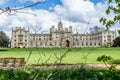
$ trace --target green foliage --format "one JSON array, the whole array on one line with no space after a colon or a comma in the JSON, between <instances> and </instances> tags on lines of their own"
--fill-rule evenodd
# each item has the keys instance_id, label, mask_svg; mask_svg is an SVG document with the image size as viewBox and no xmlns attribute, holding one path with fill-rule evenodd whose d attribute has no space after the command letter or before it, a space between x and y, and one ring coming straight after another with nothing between
<instances>
[{"instance_id":1,"label":"green foliage","mask_svg":"<svg viewBox=\"0 0 120 80\"><path fill-rule=\"evenodd\" d=\"M115 71L116 69L116 64L112 64L114 63L110 64L110 66L106 65L110 62L112 62L113 60L114 59L110 56L103 55L99 57L98 56L97 61L101 61L105 63L103 64L105 64L107 68L109 68L110 71ZM109 61L109 62L108 62L108 61Z\"/></svg>"},{"instance_id":2,"label":"green foliage","mask_svg":"<svg viewBox=\"0 0 120 80\"><path fill-rule=\"evenodd\" d=\"M46 80L46 79L52 72L51 78L50 76L49 80L120 80L120 72L119 70L115 71L105 70L97 70L93 69L95 70L91 69L79 68L79 69L61 70L47 70L43 71L45 70L40 71L42 70L32 69L24 69L8 70L0 70L0 80L34 80L34 79L37 80ZM35 76L39 73L39 75L37 76L38 77ZM34 78L37 77L36 78L36 79Z\"/></svg>"},{"instance_id":3,"label":"green foliage","mask_svg":"<svg viewBox=\"0 0 120 80\"><path fill-rule=\"evenodd\" d=\"M111 70L114 70L115 68L114 64L113 66L112 64L110 68L107 64L109 63L107 62L112 60L112 57L110 56L103 55L99 57L98 56L97 61L101 61L105 63L103 64L107 65L105 66Z\"/></svg>"},{"instance_id":4,"label":"green foliage","mask_svg":"<svg viewBox=\"0 0 120 80\"><path fill-rule=\"evenodd\" d=\"M113 39L114 44L113 42L113 47L120 47L120 36L118 37L116 37L114 41Z\"/></svg>"},{"instance_id":5,"label":"green foliage","mask_svg":"<svg viewBox=\"0 0 120 80\"><path fill-rule=\"evenodd\" d=\"M113 19L111 20L107 20L107 19L102 17L100 20L101 23L106 26L107 30L108 29L113 25L119 22L120 22L120 0L115 0L116 6L111 5L111 4L113 0L108 0L108 5L109 3L107 10L106 9L106 14L109 15L110 13L114 13L115 15Z\"/></svg>"},{"instance_id":6,"label":"green foliage","mask_svg":"<svg viewBox=\"0 0 120 80\"><path fill-rule=\"evenodd\" d=\"M8 47L9 41L8 35L7 37L6 34L2 31L0 31L0 47Z\"/></svg>"},{"instance_id":7,"label":"green foliage","mask_svg":"<svg viewBox=\"0 0 120 80\"><path fill-rule=\"evenodd\" d=\"M119 35L120 34L120 30L118 30Z\"/></svg>"},{"instance_id":8,"label":"green foliage","mask_svg":"<svg viewBox=\"0 0 120 80\"><path fill-rule=\"evenodd\" d=\"M98 56L97 61L101 61L106 62L112 60L112 57L110 56L103 55L99 57Z\"/></svg>"}]
</instances>

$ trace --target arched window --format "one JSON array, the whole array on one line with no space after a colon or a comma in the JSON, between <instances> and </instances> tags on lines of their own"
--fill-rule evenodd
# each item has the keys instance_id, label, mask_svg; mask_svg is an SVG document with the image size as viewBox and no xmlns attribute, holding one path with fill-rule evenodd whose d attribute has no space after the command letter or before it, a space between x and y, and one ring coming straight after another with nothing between
<instances>
[{"instance_id":1,"label":"arched window","mask_svg":"<svg viewBox=\"0 0 120 80\"><path fill-rule=\"evenodd\" d=\"M83 41L82 43L82 47L84 45Z\"/></svg>"},{"instance_id":2,"label":"arched window","mask_svg":"<svg viewBox=\"0 0 120 80\"><path fill-rule=\"evenodd\" d=\"M52 42L50 42L50 46L52 46Z\"/></svg>"},{"instance_id":3,"label":"arched window","mask_svg":"<svg viewBox=\"0 0 120 80\"><path fill-rule=\"evenodd\" d=\"M94 42L95 47L96 46L96 42Z\"/></svg>"},{"instance_id":4,"label":"arched window","mask_svg":"<svg viewBox=\"0 0 120 80\"><path fill-rule=\"evenodd\" d=\"M92 42L90 42L90 46L92 46Z\"/></svg>"},{"instance_id":5,"label":"arched window","mask_svg":"<svg viewBox=\"0 0 120 80\"><path fill-rule=\"evenodd\" d=\"M88 46L88 42L86 42L86 46Z\"/></svg>"}]
</instances>

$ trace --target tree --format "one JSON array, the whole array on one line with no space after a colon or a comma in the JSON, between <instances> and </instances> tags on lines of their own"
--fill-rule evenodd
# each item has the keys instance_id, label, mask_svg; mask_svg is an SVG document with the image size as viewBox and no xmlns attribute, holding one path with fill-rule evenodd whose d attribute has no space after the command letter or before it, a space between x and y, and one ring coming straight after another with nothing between
<instances>
[{"instance_id":1,"label":"tree","mask_svg":"<svg viewBox=\"0 0 120 80\"><path fill-rule=\"evenodd\" d=\"M97 33L101 31L103 29L97 26L93 26L95 27L90 28L90 33Z\"/></svg>"},{"instance_id":2,"label":"tree","mask_svg":"<svg viewBox=\"0 0 120 80\"><path fill-rule=\"evenodd\" d=\"M105 65L109 68L107 64L108 61L112 60L112 57L110 56L103 55L99 57L98 56L97 61L101 61L104 62Z\"/></svg>"},{"instance_id":3,"label":"tree","mask_svg":"<svg viewBox=\"0 0 120 80\"><path fill-rule=\"evenodd\" d=\"M107 10L106 9L106 14L109 15L112 13L116 14L115 15L113 19L111 20L107 20L107 19L102 17L100 20L101 23L106 26L107 30L108 29L113 25L117 23L120 24L120 0L115 0L116 6L115 6L111 4L114 0L108 0L108 5L109 3ZM119 35L120 34L120 30L118 30Z\"/></svg>"},{"instance_id":4,"label":"tree","mask_svg":"<svg viewBox=\"0 0 120 80\"><path fill-rule=\"evenodd\" d=\"M120 47L120 36L118 37L116 37L113 44L113 47Z\"/></svg>"},{"instance_id":5,"label":"tree","mask_svg":"<svg viewBox=\"0 0 120 80\"><path fill-rule=\"evenodd\" d=\"M9 39L7 35L2 31L0 31L0 47L8 47L9 41Z\"/></svg>"}]
</instances>

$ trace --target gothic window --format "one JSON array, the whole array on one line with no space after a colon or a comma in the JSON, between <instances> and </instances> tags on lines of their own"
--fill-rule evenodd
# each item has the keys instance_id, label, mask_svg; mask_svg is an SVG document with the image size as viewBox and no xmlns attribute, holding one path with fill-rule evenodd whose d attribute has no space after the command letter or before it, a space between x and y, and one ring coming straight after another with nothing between
<instances>
[{"instance_id":1,"label":"gothic window","mask_svg":"<svg viewBox=\"0 0 120 80\"><path fill-rule=\"evenodd\" d=\"M27 38L27 35L25 35L25 38Z\"/></svg>"},{"instance_id":2,"label":"gothic window","mask_svg":"<svg viewBox=\"0 0 120 80\"><path fill-rule=\"evenodd\" d=\"M49 39L52 40L51 36Z\"/></svg>"},{"instance_id":3,"label":"gothic window","mask_svg":"<svg viewBox=\"0 0 120 80\"><path fill-rule=\"evenodd\" d=\"M24 41L27 42L27 40Z\"/></svg>"},{"instance_id":4,"label":"gothic window","mask_svg":"<svg viewBox=\"0 0 120 80\"><path fill-rule=\"evenodd\" d=\"M82 41L82 47L84 45Z\"/></svg>"},{"instance_id":5,"label":"gothic window","mask_svg":"<svg viewBox=\"0 0 120 80\"><path fill-rule=\"evenodd\" d=\"M88 42L86 42L86 46L88 46Z\"/></svg>"},{"instance_id":6,"label":"gothic window","mask_svg":"<svg viewBox=\"0 0 120 80\"><path fill-rule=\"evenodd\" d=\"M14 41L16 42L16 38Z\"/></svg>"},{"instance_id":7,"label":"gothic window","mask_svg":"<svg viewBox=\"0 0 120 80\"><path fill-rule=\"evenodd\" d=\"M99 45L100 47L100 43L99 41Z\"/></svg>"},{"instance_id":8,"label":"gothic window","mask_svg":"<svg viewBox=\"0 0 120 80\"><path fill-rule=\"evenodd\" d=\"M50 42L50 46L52 46L52 42Z\"/></svg>"},{"instance_id":9,"label":"gothic window","mask_svg":"<svg viewBox=\"0 0 120 80\"><path fill-rule=\"evenodd\" d=\"M90 46L92 46L92 42L90 42Z\"/></svg>"},{"instance_id":10,"label":"gothic window","mask_svg":"<svg viewBox=\"0 0 120 80\"><path fill-rule=\"evenodd\" d=\"M62 43L60 42L59 46L62 46Z\"/></svg>"},{"instance_id":11,"label":"gothic window","mask_svg":"<svg viewBox=\"0 0 120 80\"><path fill-rule=\"evenodd\" d=\"M94 42L95 47L96 46L96 42Z\"/></svg>"},{"instance_id":12,"label":"gothic window","mask_svg":"<svg viewBox=\"0 0 120 80\"><path fill-rule=\"evenodd\" d=\"M106 40L103 41L106 42Z\"/></svg>"}]
</instances>

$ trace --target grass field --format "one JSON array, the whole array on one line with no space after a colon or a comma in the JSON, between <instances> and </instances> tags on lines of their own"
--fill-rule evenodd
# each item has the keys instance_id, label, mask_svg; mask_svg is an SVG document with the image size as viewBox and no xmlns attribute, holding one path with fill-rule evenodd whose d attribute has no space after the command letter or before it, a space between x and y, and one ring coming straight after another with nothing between
<instances>
[{"instance_id":1,"label":"grass field","mask_svg":"<svg viewBox=\"0 0 120 80\"><path fill-rule=\"evenodd\" d=\"M62 61L63 64L74 64L86 62L89 63L100 63L102 62L98 62L96 61L97 57L102 56L100 55L105 55L113 57L113 59L120 59L120 48L69 48L70 51L65 55ZM66 49L62 48L41 48L37 49L33 48L31 54L31 55L27 63L28 64L35 64L39 63L44 62L50 57L50 61L49 59L48 63L54 63L56 59L56 55L58 58L61 54L62 53L66 52L69 49L65 48ZM27 61L28 55L29 57L30 51L32 49L30 49L26 48L28 49L0 49L0 55L1 59L3 57L24 57ZM83 58L84 57L86 58Z\"/></svg>"}]
</instances>

